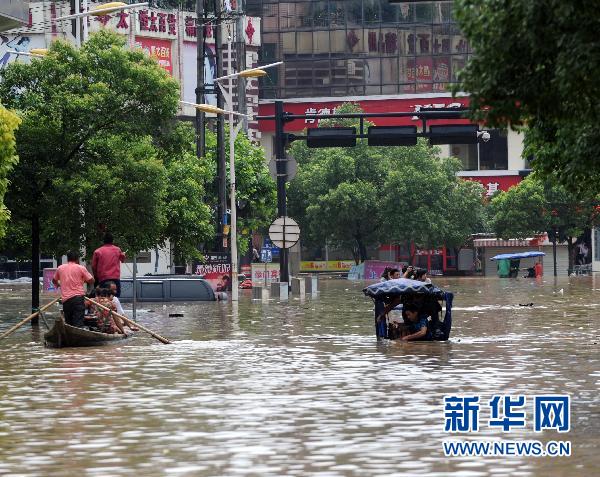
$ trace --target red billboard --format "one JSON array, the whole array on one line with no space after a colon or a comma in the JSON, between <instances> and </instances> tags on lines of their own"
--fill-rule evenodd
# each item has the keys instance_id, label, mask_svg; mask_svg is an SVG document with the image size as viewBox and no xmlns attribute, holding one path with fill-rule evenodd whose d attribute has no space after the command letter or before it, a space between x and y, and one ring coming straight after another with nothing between
<instances>
[{"instance_id":1,"label":"red billboard","mask_svg":"<svg viewBox=\"0 0 600 477\"><path fill-rule=\"evenodd\" d=\"M149 56L157 61L159 65L168 72L170 76L173 76L172 45L172 41L163 39L140 37L136 37L136 47L140 48Z\"/></svg>"},{"instance_id":2,"label":"red billboard","mask_svg":"<svg viewBox=\"0 0 600 477\"><path fill-rule=\"evenodd\" d=\"M485 187L485 196L490 197L498 191L506 191L511 187L520 183L523 178L519 175L483 175L463 176L461 173L461 178L479 182Z\"/></svg>"},{"instance_id":3,"label":"red billboard","mask_svg":"<svg viewBox=\"0 0 600 477\"><path fill-rule=\"evenodd\" d=\"M460 108L467 107L469 103L469 97L458 97L454 98L449 95L424 95L420 97L414 95L408 98L390 99L362 99L347 97L335 100L313 101L284 101L284 111L294 114L302 115L307 114L330 114L335 113L336 108L346 102L358 103L366 113L415 112L432 108ZM420 122L416 116L369 118L369 121L379 126L414 125L420 126ZM309 128L314 128L318 126L318 119L299 119L286 123L285 127L286 131L299 131ZM275 128L274 120L260 120L258 129L263 132L274 132ZM259 115L274 115L274 106L273 102L259 104ZM429 124L470 124L468 119L460 119L450 120L446 119L438 121L429 121Z\"/></svg>"}]
</instances>

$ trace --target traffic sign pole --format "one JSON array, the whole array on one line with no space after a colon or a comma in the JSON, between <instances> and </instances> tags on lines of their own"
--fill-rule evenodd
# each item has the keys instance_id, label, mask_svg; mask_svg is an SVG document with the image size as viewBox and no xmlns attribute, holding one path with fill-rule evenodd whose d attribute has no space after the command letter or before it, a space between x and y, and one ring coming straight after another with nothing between
<instances>
[{"instance_id":1,"label":"traffic sign pole","mask_svg":"<svg viewBox=\"0 0 600 477\"><path fill-rule=\"evenodd\" d=\"M285 142L283 101L275 101L275 158L280 159L285 158ZM284 217L287 215L286 194L286 185L287 161L276 161L277 179L278 217ZM288 252L286 248L282 248L280 254L280 281L284 281L289 283L288 258Z\"/></svg>"}]
</instances>

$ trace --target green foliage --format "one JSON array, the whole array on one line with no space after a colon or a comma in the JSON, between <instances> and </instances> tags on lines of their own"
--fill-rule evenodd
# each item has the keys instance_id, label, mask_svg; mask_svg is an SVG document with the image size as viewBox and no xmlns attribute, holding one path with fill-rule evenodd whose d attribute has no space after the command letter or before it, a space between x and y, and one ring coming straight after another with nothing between
<instances>
[{"instance_id":1,"label":"green foliage","mask_svg":"<svg viewBox=\"0 0 600 477\"><path fill-rule=\"evenodd\" d=\"M159 154L163 161L166 171L166 206L165 210L168 223L162 234L163 238L168 238L174 243L175 255L177 263L181 263L188 259L196 259L200 258L198 247L201 243L211 239L214 234L212 224L211 208L206 202L206 185L210 183L214 174L213 169L208 161L198 161L195 152L194 137L195 131L190 123L178 122L174 128L160 138Z\"/></svg>"},{"instance_id":2,"label":"green foliage","mask_svg":"<svg viewBox=\"0 0 600 477\"><path fill-rule=\"evenodd\" d=\"M458 179L455 174L461 168L457 159L438 159L439 150L432 148L423 140L416 147L369 147L366 141L358 140L356 148L338 148L308 149L304 143L293 143L291 154L299 161L299 173L290 185L288 194L290 215L298 219L302 229L304 244L321 246L326 240L331 244L352 250L356 260L366 259L366 247L384 243L413 241L420 246L461 246L483 221L483 190L479 184ZM321 125L358 126L357 119L323 121ZM337 112L360 112L360 108L353 104L344 104Z\"/></svg>"},{"instance_id":3,"label":"green foliage","mask_svg":"<svg viewBox=\"0 0 600 477\"><path fill-rule=\"evenodd\" d=\"M496 235L504 239L522 239L546 232L548 225L548 220L546 212L547 204L542 182L529 176L517 186L513 186L507 192L499 191L492 198L489 205L492 228Z\"/></svg>"},{"instance_id":4,"label":"green foliage","mask_svg":"<svg viewBox=\"0 0 600 477\"><path fill-rule=\"evenodd\" d=\"M42 252L60 255L70 248L78 249L85 245L88 255L99 242L104 230L111 230L117 242L130 254L152 247L168 238L178 241L180 256L194 255L190 242L210 237L208 208L203 202L204 186L210 179L210 169L194 162L192 136L181 127L173 126L179 98L179 85L151 59L138 50L126 50L123 37L103 30L96 34L79 50L66 43L54 41L47 56L27 64L13 63L1 72L0 99L5 104L20 111L24 121L17 134L17 147L21 160L10 177L12 183L6 201L16 220L12 238L23 240L24 223L39 219L41 226Z\"/></svg>"},{"instance_id":5,"label":"green foliage","mask_svg":"<svg viewBox=\"0 0 600 477\"><path fill-rule=\"evenodd\" d=\"M266 228L276 216L276 185L269 173L263 148L251 142L245 134L241 133L235 138L235 162L237 213L238 253L243 256L248 250L252 231L260 230ZM207 158L216 172L217 153L216 134L208 130L206 134ZM227 185L229 189L229 148L226 146L227 178ZM229 145L229 129L225 131L225 143ZM211 199L212 203L217 204L216 193ZM228 201L228 209L230 205Z\"/></svg>"},{"instance_id":6,"label":"green foliage","mask_svg":"<svg viewBox=\"0 0 600 477\"><path fill-rule=\"evenodd\" d=\"M597 118L600 101L600 90L597 85L600 69L597 2L567 2L560 0L455 0L455 15L475 53L461 74L460 90L468 92L477 118L483 119L491 126L501 127L527 125L525 141L525 156L534 156L533 167L549 180L559 171L556 180L581 195L587 190L596 190L600 174L600 164L595 158L600 146L600 125Z\"/></svg>"},{"instance_id":7,"label":"green foliage","mask_svg":"<svg viewBox=\"0 0 600 477\"><path fill-rule=\"evenodd\" d=\"M390 172L383 190L382 208L386 211L385 219L389 224L387 232L392 239L399 242L414 241L417 246L429 248L445 245L449 247L461 247L482 221L483 209L483 189L479 183L458 179L456 174L462 167L457 159L436 157L439 151L428 146L425 140L421 140L418 145L412 148L401 148L390 160Z\"/></svg>"},{"instance_id":8,"label":"green foliage","mask_svg":"<svg viewBox=\"0 0 600 477\"><path fill-rule=\"evenodd\" d=\"M15 131L18 127L21 121L17 116L0 105L0 239L5 235L6 228L6 224L10 216L8 209L4 206L3 199L7 190L8 182L7 177L19 160L16 154Z\"/></svg>"},{"instance_id":9,"label":"green foliage","mask_svg":"<svg viewBox=\"0 0 600 477\"><path fill-rule=\"evenodd\" d=\"M534 174L528 177L516 186L511 187L508 191L497 193L490 202L490 213L492 225L495 233L504 239L515 238L522 239L551 230L555 228L560 232L561 240L570 240L582 234L585 228L593 226L598 220L596 206L597 198L590 196L583 200L578 196L569 192L555 180L544 180L539 176Z\"/></svg>"}]
</instances>

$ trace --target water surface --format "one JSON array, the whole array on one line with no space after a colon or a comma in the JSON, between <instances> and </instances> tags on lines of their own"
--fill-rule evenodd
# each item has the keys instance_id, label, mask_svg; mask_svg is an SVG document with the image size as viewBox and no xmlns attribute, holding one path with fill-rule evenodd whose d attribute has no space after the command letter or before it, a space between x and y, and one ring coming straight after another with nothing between
<instances>
[{"instance_id":1,"label":"water surface","mask_svg":"<svg viewBox=\"0 0 600 477\"><path fill-rule=\"evenodd\" d=\"M375 340L371 303L360 291L365 284L338 280L321 281L319 298L285 302L254 303L246 290L237 306L229 303L141 304L140 323L177 342L166 346L140 333L123 346L51 350L43 347L39 333L26 326L0 343L0 475L27 476L306 476L453 475L474 476L592 476L600 466L600 375L599 340L600 283L584 277L553 281L439 278L435 283L455 292L454 329L449 343L379 343ZM443 395L458 393L480 395L483 402L495 394L568 394L572 395L572 432L559 435L553 431L534 434L531 427L508 434L485 428L478 435L459 438L571 440L574 454L569 458L444 458L441 441L451 437L444 432ZM24 285L0 285L0 333L26 315L29 289ZM184 317L168 317L169 313L183 313Z\"/></svg>"}]
</instances>

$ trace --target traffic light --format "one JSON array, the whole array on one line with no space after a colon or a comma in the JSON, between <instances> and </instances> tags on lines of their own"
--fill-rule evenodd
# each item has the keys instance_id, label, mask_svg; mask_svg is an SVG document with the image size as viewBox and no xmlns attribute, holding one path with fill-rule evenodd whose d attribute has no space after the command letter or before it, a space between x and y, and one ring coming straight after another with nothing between
<instances>
[{"instance_id":1,"label":"traffic light","mask_svg":"<svg viewBox=\"0 0 600 477\"><path fill-rule=\"evenodd\" d=\"M431 145L454 144L476 144L478 141L478 125L469 124L467 125L431 125L429 129L429 141Z\"/></svg>"},{"instance_id":2,"label":"traffic light","mask_svg":"<svg viewBox=\"0 0 600 477\"><path fill-rule=\"evenodd\" d=\"M307 130L307 146L310 148L337 147L356 147L356 128L352 127L347 128L325 127L320 127Z\"/></svg>"},{"instance_id":3,"label":"traffic light","mask_svg":"<svg viewBox=\"0 0 600 477\"><path fill-rule=\"evenodd\" d=\"M417 144L417 126L372 126L368 128L368 146L413 146Z\"/></svg>"}]
</instances>

